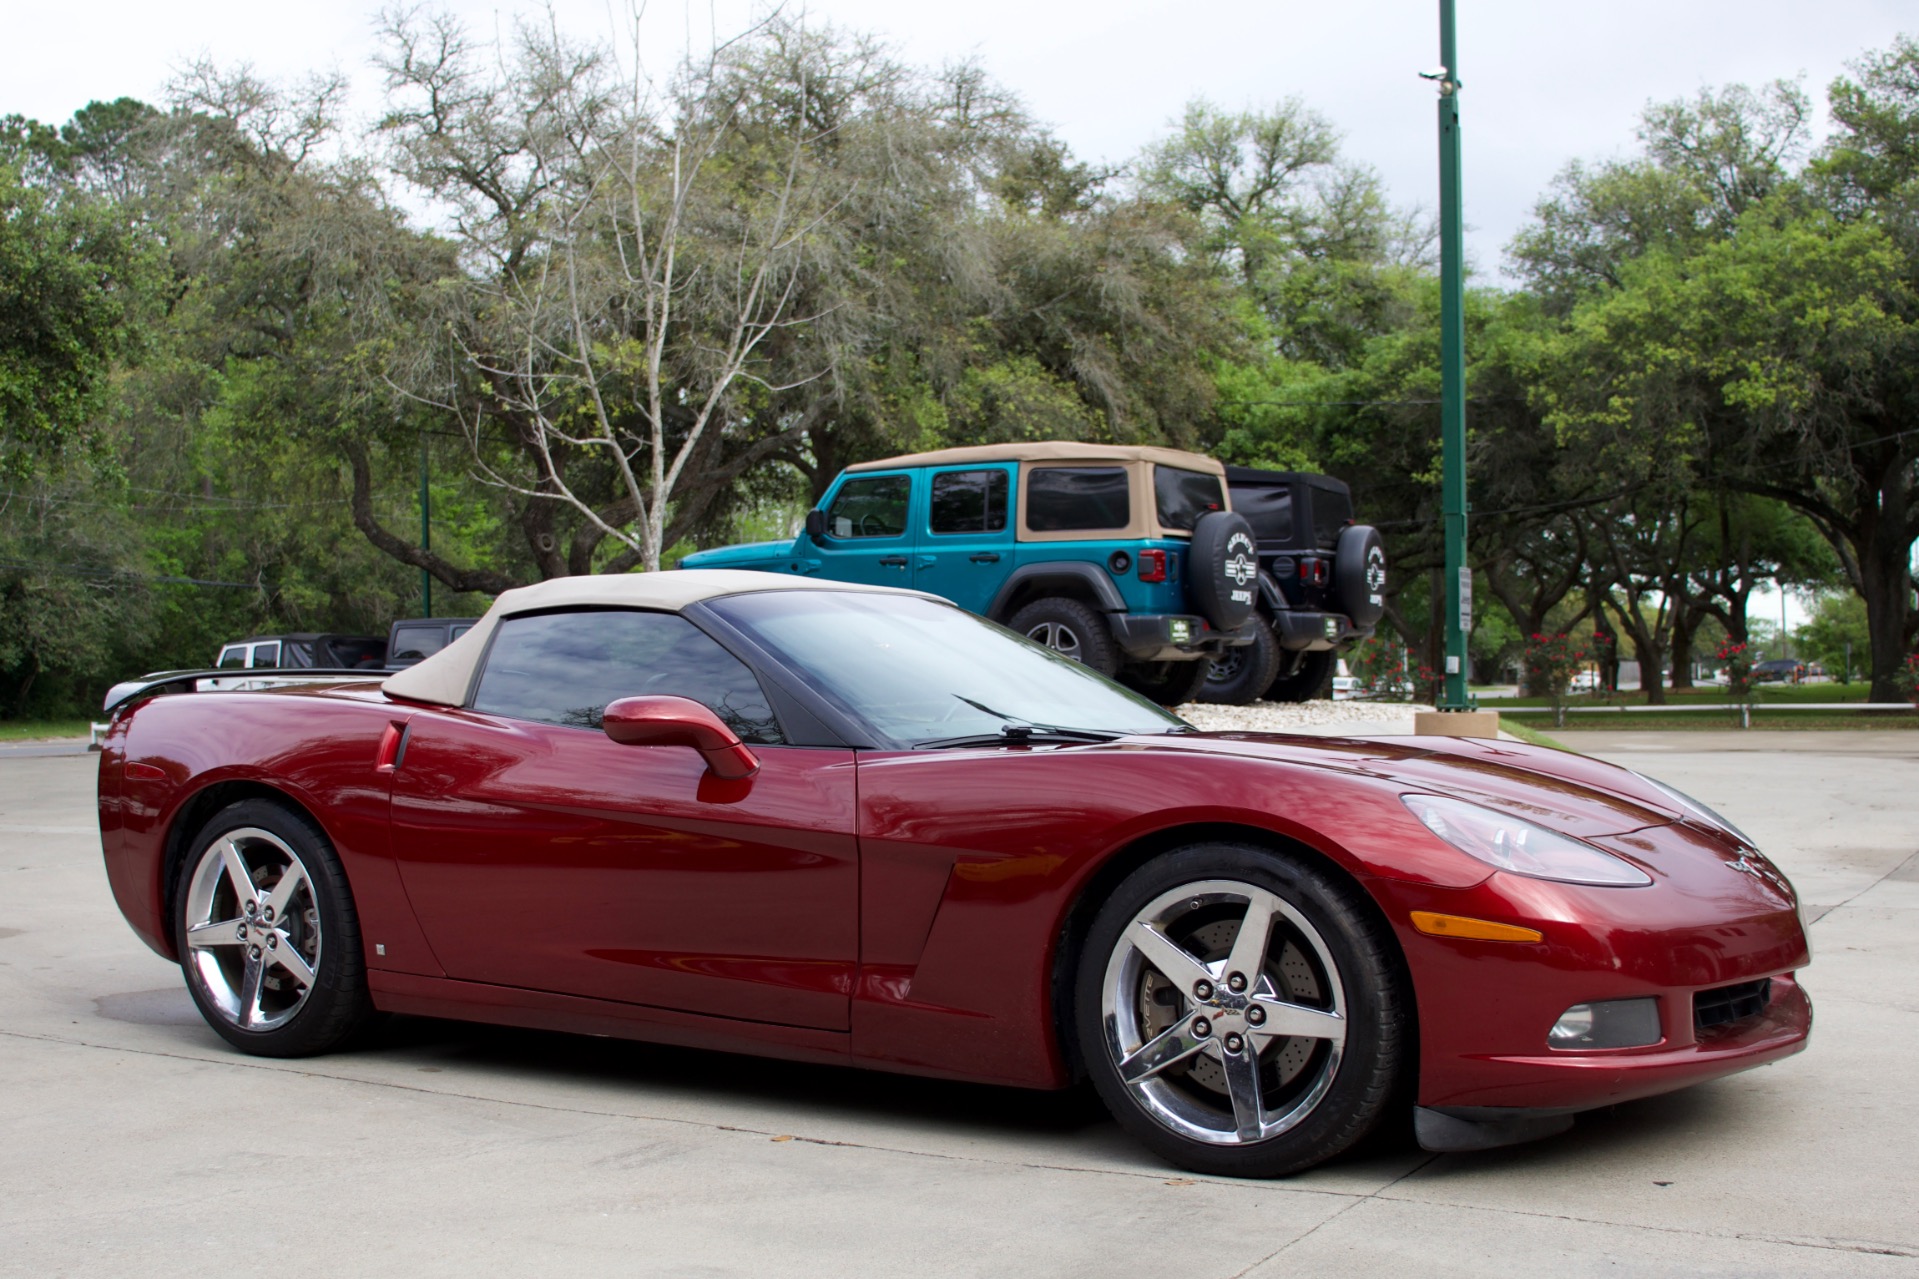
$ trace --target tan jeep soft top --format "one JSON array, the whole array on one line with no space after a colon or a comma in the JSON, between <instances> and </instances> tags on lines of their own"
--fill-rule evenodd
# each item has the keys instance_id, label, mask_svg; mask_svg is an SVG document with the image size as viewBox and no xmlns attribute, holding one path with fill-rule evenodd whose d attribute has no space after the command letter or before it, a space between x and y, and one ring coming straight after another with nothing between
<instances>
[{"instance_id":1,"label":"tan jeep soft top","mask_svg":"<svg viewBox=\"0 0 1919 1279\"><path fill-rule=\"evenodd\" d=\"M844 468L849 472L1010 461L1101 463L1149 462L1224 476L1224 466L1215 459L1196 453L1163 447L1052 441L1041 441L951 448L854 464Z\"/></svg>"},{"instance_id":2,"label":"tan jeep soft top","mask_svg":"<svg viewBox=\"0 0 1919 1279\"><path fill-rule=\"evenodd\" d=\"M1132 472L1130 517L1126 527L1094 532L1034 530L1027 525L1028 498L1027 487L1033 468L1022 465L1018 503L1017 538L1020 542L1083 541L1091 537L1103 539L1188 538L1190 531L1161 527L1149 465L1159 465L1213 475L1219 479L1223 509L1232 509L1223 463L1197 453L1163 447L1057 441L1041 441L951 448L854 464L845 468L848 474L911 468L1011 462L1075 466L1120 466Z\"/></svg>"}]
</instances>

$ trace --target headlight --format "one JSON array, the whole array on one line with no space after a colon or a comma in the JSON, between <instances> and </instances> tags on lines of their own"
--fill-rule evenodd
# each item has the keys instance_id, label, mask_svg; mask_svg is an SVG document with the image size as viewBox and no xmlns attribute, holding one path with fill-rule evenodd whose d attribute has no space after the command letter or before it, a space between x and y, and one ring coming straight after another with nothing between
<instances>
[{"instance_id":1,"label":"headlight","mask_svg":"<svg viewBox=\"0 0 1919 1279\"><path fill-rule=\"evenodd\" d=\"M1400 798L1428 829L1454 847L1497 868L1523 875L1563 882L1603 886L1646 886L1653 880L1636 867L1593 846L1495 810L1445 797L1410 793Z\"/></svg>"},{"instance_id":2,"label":"headlight","mask_svg":"<svg viewBox=\"0 0 1919 1279\"><path fill-rule=\"evenodd\" d=\"M1699 819L1726 832L1748 847L1757 849L1756 843L1739 828L1708 806L1673 787L1647 775L1635 773L1637 777L1654 787Z\"/></svg>"}]
</instances>

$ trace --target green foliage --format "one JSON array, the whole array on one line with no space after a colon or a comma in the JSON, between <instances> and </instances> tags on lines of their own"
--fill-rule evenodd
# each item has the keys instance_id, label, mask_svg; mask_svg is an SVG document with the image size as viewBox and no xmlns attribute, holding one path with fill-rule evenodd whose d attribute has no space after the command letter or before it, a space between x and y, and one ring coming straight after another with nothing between
<instances>
[{"instance_id":1,"label":"green foliage","mask_svg":"<svg viewBox=\"0 0 1919 1279\"><path fill-rule=\"evenodd\" d=\"M1792 634L1795 652L1806 660L1819 663L1834 679L1863 669L1870 655L1870 640L1864 601L1850 591L1828 591L1817 596L1810 618Z\"/></svg>"}]
</instances>

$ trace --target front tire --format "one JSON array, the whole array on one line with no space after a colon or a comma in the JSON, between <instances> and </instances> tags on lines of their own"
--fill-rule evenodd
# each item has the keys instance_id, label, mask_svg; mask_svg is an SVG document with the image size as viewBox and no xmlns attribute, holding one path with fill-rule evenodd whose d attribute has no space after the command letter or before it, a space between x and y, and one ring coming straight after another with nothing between
<instances>
[{"instance_id":1,"label":"front tire","mask_svg":"<svg viewBox=\"0 0 1919 1279\"><path fill-rule=\"evenodd\" d=\"M357 918L343 867L324 834L307 818L280 804L254 798L226 806L205 825L190 847L175 909L176 941L188 990L208 1024L233 1046L256 1056L293 1057L329 1052L360 1030L373 1015Z\"/></svg>"},{"instance_id":2,"label":"front tire","mask_svg":"<svg viewBox=\"0 0 1919 1279\"><path fill-rule=\"evenodd\" d=\"M1122 883L1096 917L1077 962L1074 1024L1082 1058L1102 1099L1123 1127L1165 1159L1196 1172L1245 1177L1277 1177L1315 1166L1361 1141L1383 1121L1413 1054L1411 998L1396 945L1355 884L1305 861L1253 845L1208 842L1176 850L1150 862Z\"/></svg>"}]
</instances>

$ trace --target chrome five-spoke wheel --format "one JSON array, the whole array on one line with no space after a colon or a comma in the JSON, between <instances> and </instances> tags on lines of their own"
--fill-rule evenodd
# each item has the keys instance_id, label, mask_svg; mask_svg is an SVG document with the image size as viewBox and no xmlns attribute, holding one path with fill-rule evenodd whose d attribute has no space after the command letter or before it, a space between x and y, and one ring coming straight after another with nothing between
<instances>
[{"instance_id":1,"label":"chrome five-spoke wheel","mask_svg":"<svg viewBox=\"0 0 1919 1279\"><path fill-rule=\"evenodd\" d=\"M1277 1176L1309 1166L1346 1149L1376 1126L1395 1089L1410 1037L1410 1009L1395 945L1358 887L1331 869L1254 846L1222 843L1176 849L1136 871L1114 891L1089 930L1076 985L1076 1017L1084 1059L1102 1096L1119 1120L1168 1158L1191 1169L1233 1175Z\"/></svg>"},{"instance_id":2,"label":"chrome five-spoke wheel","mask_svg":"<svg viewBox=\"0 0 1919 1279\"><path fill-rule=\"evenodd\" d=\"M1317 929L1298 910L1260 886L1227 880L1207 880L1162 893L1136 914L1110 957L1101 993L1106 1046L1120 1078L1144 1108L1172 1131L1211 1145L1258 1142L1291 1129L1318 1105L1338 1072L1346 1038L1345 996L1336 965Z\"/></svg>"},{"instance_id":3,"label":"chrome five-spoke wheel","mask_svg":"<svg viewBox=\"0 0 1919 1279\"><path fill-rule=\"evenodd\" d=\"M322 943L321 923L309 872L297 853L281 838L259 827L245 827L221 833L202 853L188 884L184 937L190 974L208 1003L238 1029L257 1032L277 1029L299 1012L312 991Z\"/></svg>"},{"instance_id":4,"label":"chrome five-spoke wheel","mask_svg":"<svg viewBox=\"0 0 1919 1279\"><path fill-rule=\"evenodd\" d=\"M190 993L209 1025L228 1042L250 1053L275 1056L304 1056L336 1046L366 1022L372 1012L353 901L339 860L323 833L303 815L271 800L251 799L227 806L206 823L190 848L176 898L179 953Z\"/></svg>"}]
</instances>

